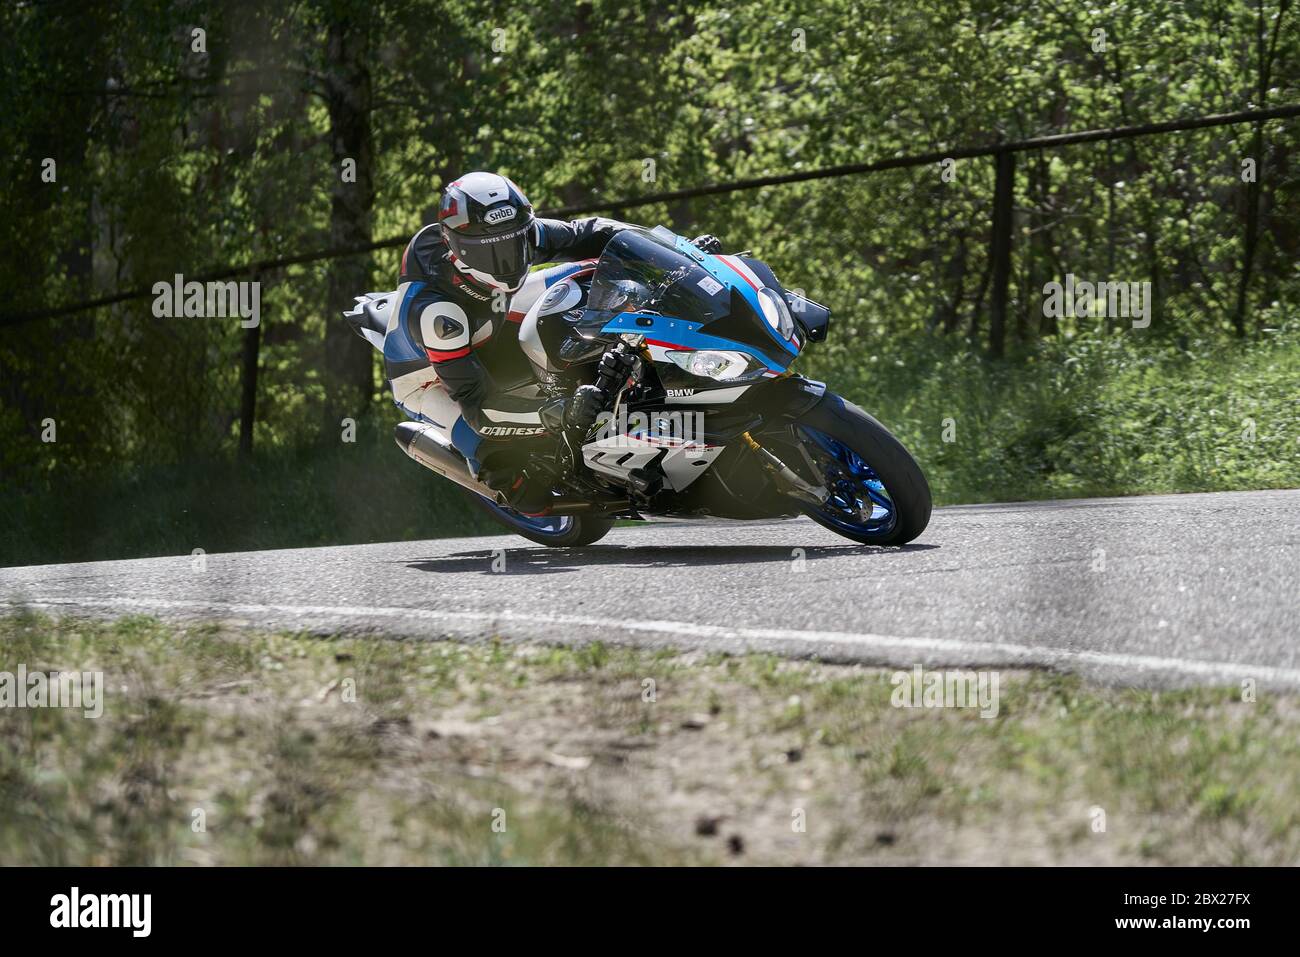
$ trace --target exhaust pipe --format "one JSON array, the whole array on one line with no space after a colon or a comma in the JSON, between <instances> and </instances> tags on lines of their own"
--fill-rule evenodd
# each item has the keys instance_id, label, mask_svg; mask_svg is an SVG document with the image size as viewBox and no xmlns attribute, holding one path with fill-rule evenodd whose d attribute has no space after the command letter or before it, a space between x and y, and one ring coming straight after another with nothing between
<instances>
[{"instance_id":1,"label":"exhaust pipe","mask_svg":"<svg viewBox=\"0 0 1300 957\"><path fill-rule=\"evenodd\" d=\"M420 464L466 489L481 495L499 505L508 505L503 495L473 477L463 456L441 438L434 426L404 420L395 427L394 439L405 453ZM628 505L627 499L616 496L601 496L592 498L558 497L549 505L544 515L574 515L588 513L603 513L625 509Z\"/></svg>"},{"instance_id":2,"label":"exhaust pipe","mask_svg":"<svg viewBox=\"0 0 1300 957\"><path fill-rule=\"evenodd\" d=\"M589 514L604 514L627 510L630 505L628 499L615 496L603 496L588 499L557 497L542 514L546 516L559 516Z\"/></svg>"},{"instance_id":3,"label":"exhaust pipe","mask_svg":"<svg viewBox=\"0 0 1300 957\"><path fill-rule=\"evenodd\" d=\"M422 465L466 489L481 495L493 502L503 505L497 492L473 477L463 456L439 436L434 426L406 421L395 426L394 438L399 447L410 457Z\"/></svg>"}]
</instances>

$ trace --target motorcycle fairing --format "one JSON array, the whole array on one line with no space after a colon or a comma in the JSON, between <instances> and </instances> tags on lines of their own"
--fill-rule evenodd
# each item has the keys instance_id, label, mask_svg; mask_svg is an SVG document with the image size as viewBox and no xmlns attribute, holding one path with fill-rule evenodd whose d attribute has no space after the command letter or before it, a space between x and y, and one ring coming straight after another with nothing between
<instances>
[{"instance_id":1,"label":"motorcycle fairing","mask_svg":"<svg viewBox=\"0 0 1300 957\"><path fill-rule=\"evenodd\" d=\"M384 348L384 339L390 323L393 304L397 301L398 293L394 292L372 292L355 298L356 306L343 314L353 329L376 349L382 352Z\"/></svg>"},{"instance_id":2,"label":"motorcycle fairing","mask_svg":"<svg viewBox=\"0 0 1300 957\"><path fill-rule=\"evenodd\" d=\"M518 340L521 349L536 369L542 372L557 372L560 368L553 357L560 352L570 327L562 318L563 314L576 307L583 301L584 290L576 279L566 277L549 288L544 296L535 302L521 321Z\"/></svg>"},{"instance_id":3,"label":"motorcycle fairing","mask_svg":"<svg viewBox=\"0 0 1300 957\"><path fill-rule=\"evenodd\" d=\"M665 355L668 351L698 351L711 350L744 352L763 364L763 376L777 375L788 368L789 362L773 353L762 351L750 343L735 339L710 335L707 331L712 324L703 324L656 314L638 313L623 313L616 316L601 328L603 332L612 334L625 333L645 336L656 362L672 363ZM731 380L711 380L689 375L691 381L704 387L735 385Z\"/></svg>"},{"instance_id":4,"label":"motorcycle fairing","mask_svg":"<svg viewBox=\"0 0 1300 957\"><path fill-rule=\"evenodd\" d=\"M783 298L785 307L792 301L765 263L743 257L707 255L685 239L660 226L651 232L635 227L621 232L609 242L597 268L585 314L572 328L581 338L612 339L620 335L643 335L669 403L705 404L731 402L745 391L745 385L783 374L804 345L799 324L780 324L771 303L773 296ZM672 362L669 352L727 351L743 354L751 360L750 368L733 379L714 379L693 375Z\"/></svg>"},{"instance_id":5,"label":"motorcycle fairing","mask_svg":"<svg viewBox=\"0 0 1300 957\"><path fill-rule=\"evenodd\" d=\"M760 261L741 256L708 254L700 251L688 239L670 233L673 238L675 247L695 262L715 279L740 295L755 317L761 317L764 313L758 298L760 289L766 286L784 294L783 289L769 268ZM799 354L800 345L783 337L765 321L759 318L755 325L767 331L771 340L784 352L789 353L785 361L787 365ZM734 306L728 310L728 317L735 312ZM717 321L723 321L726 317L720 317Z\"/></svg>"},{"instance_id":6,"label":"motorcycle fairing","mask_svg":"<svg viewBox=\"0 0 1300 957\"><path fill-rule=\"evenodd\" d=\"M724 449L722 445L705 443L692 436L684 439L657 433L654 429L644 427L601 437L582 446L583 461L593 471L621 481L633 470L657 467L662 473L666 487L674 491L682 491L703 474Z\"/></svg>"}]
</instances>

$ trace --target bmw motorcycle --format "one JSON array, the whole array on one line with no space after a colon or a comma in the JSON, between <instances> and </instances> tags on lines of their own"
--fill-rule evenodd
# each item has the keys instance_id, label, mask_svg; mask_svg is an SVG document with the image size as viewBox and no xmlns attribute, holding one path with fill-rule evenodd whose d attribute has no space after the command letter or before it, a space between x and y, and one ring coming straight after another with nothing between
<instances>
[{"instance_id":1,"label":"bmw motorcycle","mask_svg":"<svg viewBox=\"0 0 1300 957\"><path fill-rule=\"evenodd\" d=\"M617 520L690 519L767 520L804 515L856 543L899 546L923 533L932 511L927 479L905 447L871 415L814 381L788 371L804 349L828 336L830 310L781 285L767 264L743 255L710 255L664 227L623 229L611 239L599 259L534 271L511 303L511 319L519 319L517 349L528 365L509 392L556 402L542 405L539 425L508 425L484 431L519 437L518 443L486 441L453 412L441 423L423 418L397 426L397 443L411 458L465 489L471 503L510 530L534 542L559 547L588 545L602 538ZM370 293L345 315L358 333L382 350L395 294ZM514 449L525 458L503 465L548 491L525 512L512 507L509 495L482 478ZM563 402L585 384L600 408L589 428L564 422ZM486 461L483 446L501 446Z\"/></svg>"}]
</instances>

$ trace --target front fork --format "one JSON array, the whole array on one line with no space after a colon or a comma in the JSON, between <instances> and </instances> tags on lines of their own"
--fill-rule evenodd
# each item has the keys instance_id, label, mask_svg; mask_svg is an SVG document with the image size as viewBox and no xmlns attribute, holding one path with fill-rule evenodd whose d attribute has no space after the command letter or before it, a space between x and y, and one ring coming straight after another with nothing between
<instances>
[{"instance_id":1,"label":"front fork","mask_svg":"<svg viewBox=\"0 0 1300 957\"><path fill-rule=\"evenodd\" d=\"M760 464L781 491L790 496L813 506L820 507L830 495L824 485L813 485L805 480L774 454L757 442L747 430L741 437L748 447L756 456Z\"/></svg>"}]
</instances>

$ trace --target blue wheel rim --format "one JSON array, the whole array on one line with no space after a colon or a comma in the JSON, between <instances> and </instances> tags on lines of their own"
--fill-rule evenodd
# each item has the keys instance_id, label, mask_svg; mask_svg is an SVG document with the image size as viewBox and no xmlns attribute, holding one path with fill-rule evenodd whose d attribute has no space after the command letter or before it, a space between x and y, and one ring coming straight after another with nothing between
<instances>
[{"instance_id":1,"label":"blue wheel rim","mask_svg":"<svg viewBox=\"0 0 1300 957\"><path fill-rule=\"evenodd\" d=\"M560 536L568 532L572 526L573 516L528 516L484 498L488 506L508 523L536 534Z\"/></svg>"},{"instance_id":2,"label":"blue wheel rim","mask_svg":"<svg viewBox=\"0 0 1300 957\"><path fill-rule=\"evenodd\" d=\"M897 525L897 508L881 480L862 456L839 440L817 429L801 425L796 429L819 474L818 478L831 495L821 507L811 509L833 527L857 534L882 535L889 533Z\"/></svg>"}]
</instances>

